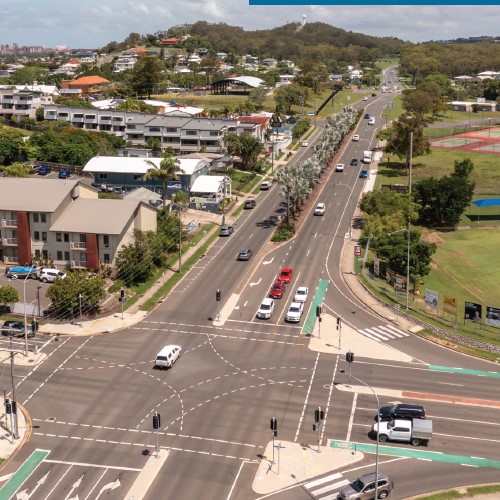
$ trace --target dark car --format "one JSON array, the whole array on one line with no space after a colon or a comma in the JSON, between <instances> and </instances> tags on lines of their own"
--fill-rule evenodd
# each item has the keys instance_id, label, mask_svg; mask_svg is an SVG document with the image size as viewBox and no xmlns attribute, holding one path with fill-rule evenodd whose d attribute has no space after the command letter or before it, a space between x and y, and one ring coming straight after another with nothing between
<instances>
[{"instance_id":1,"label":"dark car","mask_svg":"<svg viewBox=\"0 0 500 500\"><path fill-rule=\"evenodd\" d=\"M62 169L59 171L58 178L62 179L66 179L70 177L71 175L71 171L67 169Z\"/></svg>"},{"instance_id":2,"label":"dark car","mask_svg":"<svg viewBox=\"0 0 500 500\"><path fill-rule=\"evenodd\" d=\"M20 321L9 320L4 322L2 326L1 331L2 335L7 336L23 337L25 333L25 323ZM28 328L27 333L28 331L28 337L32 337L33 335L31 328Z\"/></svg>"},{"instance_id":3,"label":"dark car","mask_svg":"<svg viewBox=\"0 0 500 500\"><path fill-rule=\"evenodd\" d=\"M219 236L230 236L233 232L233 228L234 227L225 225L220 228Z\"/></svg>"},{"instance_id":4,"label":"dark car","mask_svg":"<svg viewBox=\"0 0 500 500\"><path fill-rule=\"evenodd\" d=\"M283 297L285 290L285 284L280 281L276 281L270 290L269 295L269 297L277 299L281 299Z\"/></svg>"},{"instance_id":5,"label":"dark car","mask_svg":"<svg viewBox=\"0 0 500 500\"><path fill-rule=\"evenodd\" d=\"M364 169L360 171L360 173L359 177L362 178L367 178L368 176L368 170Z\"/></svg>"},{"instance_id":6,"label":"dark car","mask_svg":"<svg viewBox=\"0 0 500 500\"><path fill-rule=\"evenodd\" d=\"M364 116L364 119L369 119L370 118L370 114L368 113L367 112Z\"/></svg>"},{"instance_id":7,"label":"dark car","mask_svg":"<svg viewBox=\"0 0 500 500\"><path fill-rule=\"evenodd\" d=\"M401 403L391 406L387 406L379 408L379 419L382 421L386 421L394 419L426 419L424 407L420 405L406 404ZM377 419L375 416L375 420Z\"/></svg>"},{"instance_id":8,"label":"dark car","mask_svg":"<svg viewBox=\"0 0 500 500\"><path fill-rule=\"evenodd\" d=\"M239 254L238 252L237 260L246 261L248 261L251 257L253 253L251 249L240 249Z\"/></svg>"},{"instance_id":9,"label":"dark car","mask_svg":"<svg viewBox=\"0 0 500 500\"><path fill-rule=\"evenodd\" d=\"M357 166L358 164L358 159L354 158L352 158L350 162L350 165L353 166Z\"/></svg>"},{"instance_id":10,"label":"dark car","mask_svg":"<svg viewBox=\"0 0 500 500\"><path fill-rule=\"evenodd\" d=\"M47 175L51 172L51 168L50 167L46 165L41 165L37 171L38 176L39 175L43 175L43 176Z\"/></svg>"},{"instance_id":11,"label":"dark car","mask_svg":"<svg viewBox=\"0 0 500 500\"><path fill-rule=\"evenodd\" d=\"M244 202L244 209L252 209L256 207L256 201L253 199L249 199Z\"/></svg>"}]
</instances>

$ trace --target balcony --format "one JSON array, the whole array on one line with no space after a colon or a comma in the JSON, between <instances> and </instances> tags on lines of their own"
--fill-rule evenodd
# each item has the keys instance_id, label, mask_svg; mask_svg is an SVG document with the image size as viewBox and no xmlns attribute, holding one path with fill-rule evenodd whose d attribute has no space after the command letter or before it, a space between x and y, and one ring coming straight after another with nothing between
<instances>
[{"instance_id":1,"label":"balcony","mask_svg":"<svg viewBox=\"0 0 500 500\"><path fill-rule=\"evenodd\" d=\"M12 220L2 219L1 223L2 227L9 228L17 228L17 220Z\"/></svg>"},{"instance_id":2,"label":"balcony","mask_svg":"<svg viewBox=\"0 0 500 500\"><path fill-rule=\"evenodd\" d=\"M17 238L3 238L2 240L2 244L4 247L7 246L16 246L18 245L18 241Z\"/></svg>"},{"instance_id":3,"label":"balcony","mask_svg":"<svg viewBox=\"0 0 500 500\"><path fill-rule=\"evenodd\" d=\"M84 261L71 260L70 266L71 264L71 269L87 269L87 263L88 262Z\"/></svg>"},{"instance_id":4,"label":"balcony","mask_svg":"<svg viewBox=\"0 0 500 500\"><path fill-rule=\"evenodd\" d=\"M86 243L84 242L70 242L70 249L73 250L86 250Z\"/></svg>"}]
</instances>

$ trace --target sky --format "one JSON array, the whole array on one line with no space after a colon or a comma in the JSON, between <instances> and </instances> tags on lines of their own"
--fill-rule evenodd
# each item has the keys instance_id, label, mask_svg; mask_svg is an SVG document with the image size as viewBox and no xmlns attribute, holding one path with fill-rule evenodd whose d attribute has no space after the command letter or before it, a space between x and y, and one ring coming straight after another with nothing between
<instances>
[{"instance_id":1,"label":"sky","mask_svg":"<svg viewBox=\"0 0 500 500\"><path fill-rule=\"evenodd\" d=\"M375 36L390 36L416 43L433 40L443 40L481 35L500 36L500 5L478 6L455 6L451 5L431 6L400 6L396 5L374 6L259 6L250 6L247 0L125 0L87 0L83 1L59 0L0 0L0 44L41 45L51 48L62 45L72 48L85 48L92 49L102 47L113 41L121 42L132 32L144 35L166 30L170 27L202 21L240 26L247 30L267 29L284 25L289 22L302 22L304 15L306 22L323 22L345 30Z\"/></svg>"}]
</instances>

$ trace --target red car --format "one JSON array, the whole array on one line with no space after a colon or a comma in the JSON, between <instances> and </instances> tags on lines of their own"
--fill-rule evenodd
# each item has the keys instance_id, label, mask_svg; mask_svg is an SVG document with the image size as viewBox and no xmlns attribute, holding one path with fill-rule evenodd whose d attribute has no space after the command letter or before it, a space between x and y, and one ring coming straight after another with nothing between
<instances>
[{"instance_id":1,"label":"red car","mask_svg":"<svg viewBox=\"0 0 500 500\"><path fill-rule=\"evenodd\" d=\"M281 299L283 297L285 290L285 286L283 282L279 281L275 282L271 289L269 293L269 297L277 299Z\"/></svg>"},{"instance_id":2,"label":"red car","mask_svg":"<svg viewBox=\"0 0 500 500\"><path fill-rule=\"evenodd\" d=\"M279 278L279 280L285 283L286 284L290 283L291 279L292 279L293 273L291 268L283 268L281 271Z\"/></svg>"}]
</instances>

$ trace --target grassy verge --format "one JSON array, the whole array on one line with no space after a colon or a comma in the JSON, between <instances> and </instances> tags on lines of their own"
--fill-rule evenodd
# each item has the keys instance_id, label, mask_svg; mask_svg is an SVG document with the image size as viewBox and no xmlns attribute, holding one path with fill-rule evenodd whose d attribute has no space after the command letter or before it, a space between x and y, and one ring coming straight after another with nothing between
<instances>
[{"instance_id":1,"label":"grassy verge","mask_svg":"<svg viewBox=\"0 0 500 500\"><path fill-rule=\"evenodd\" d=\"M488 485L484 486L471 487L464 490L461 489L460 491L455 490L417 497L420 500L448 500L464 498L470 498L478 495L494 493L500 492L500 485Z\"/></svg>"}]
</instances>

